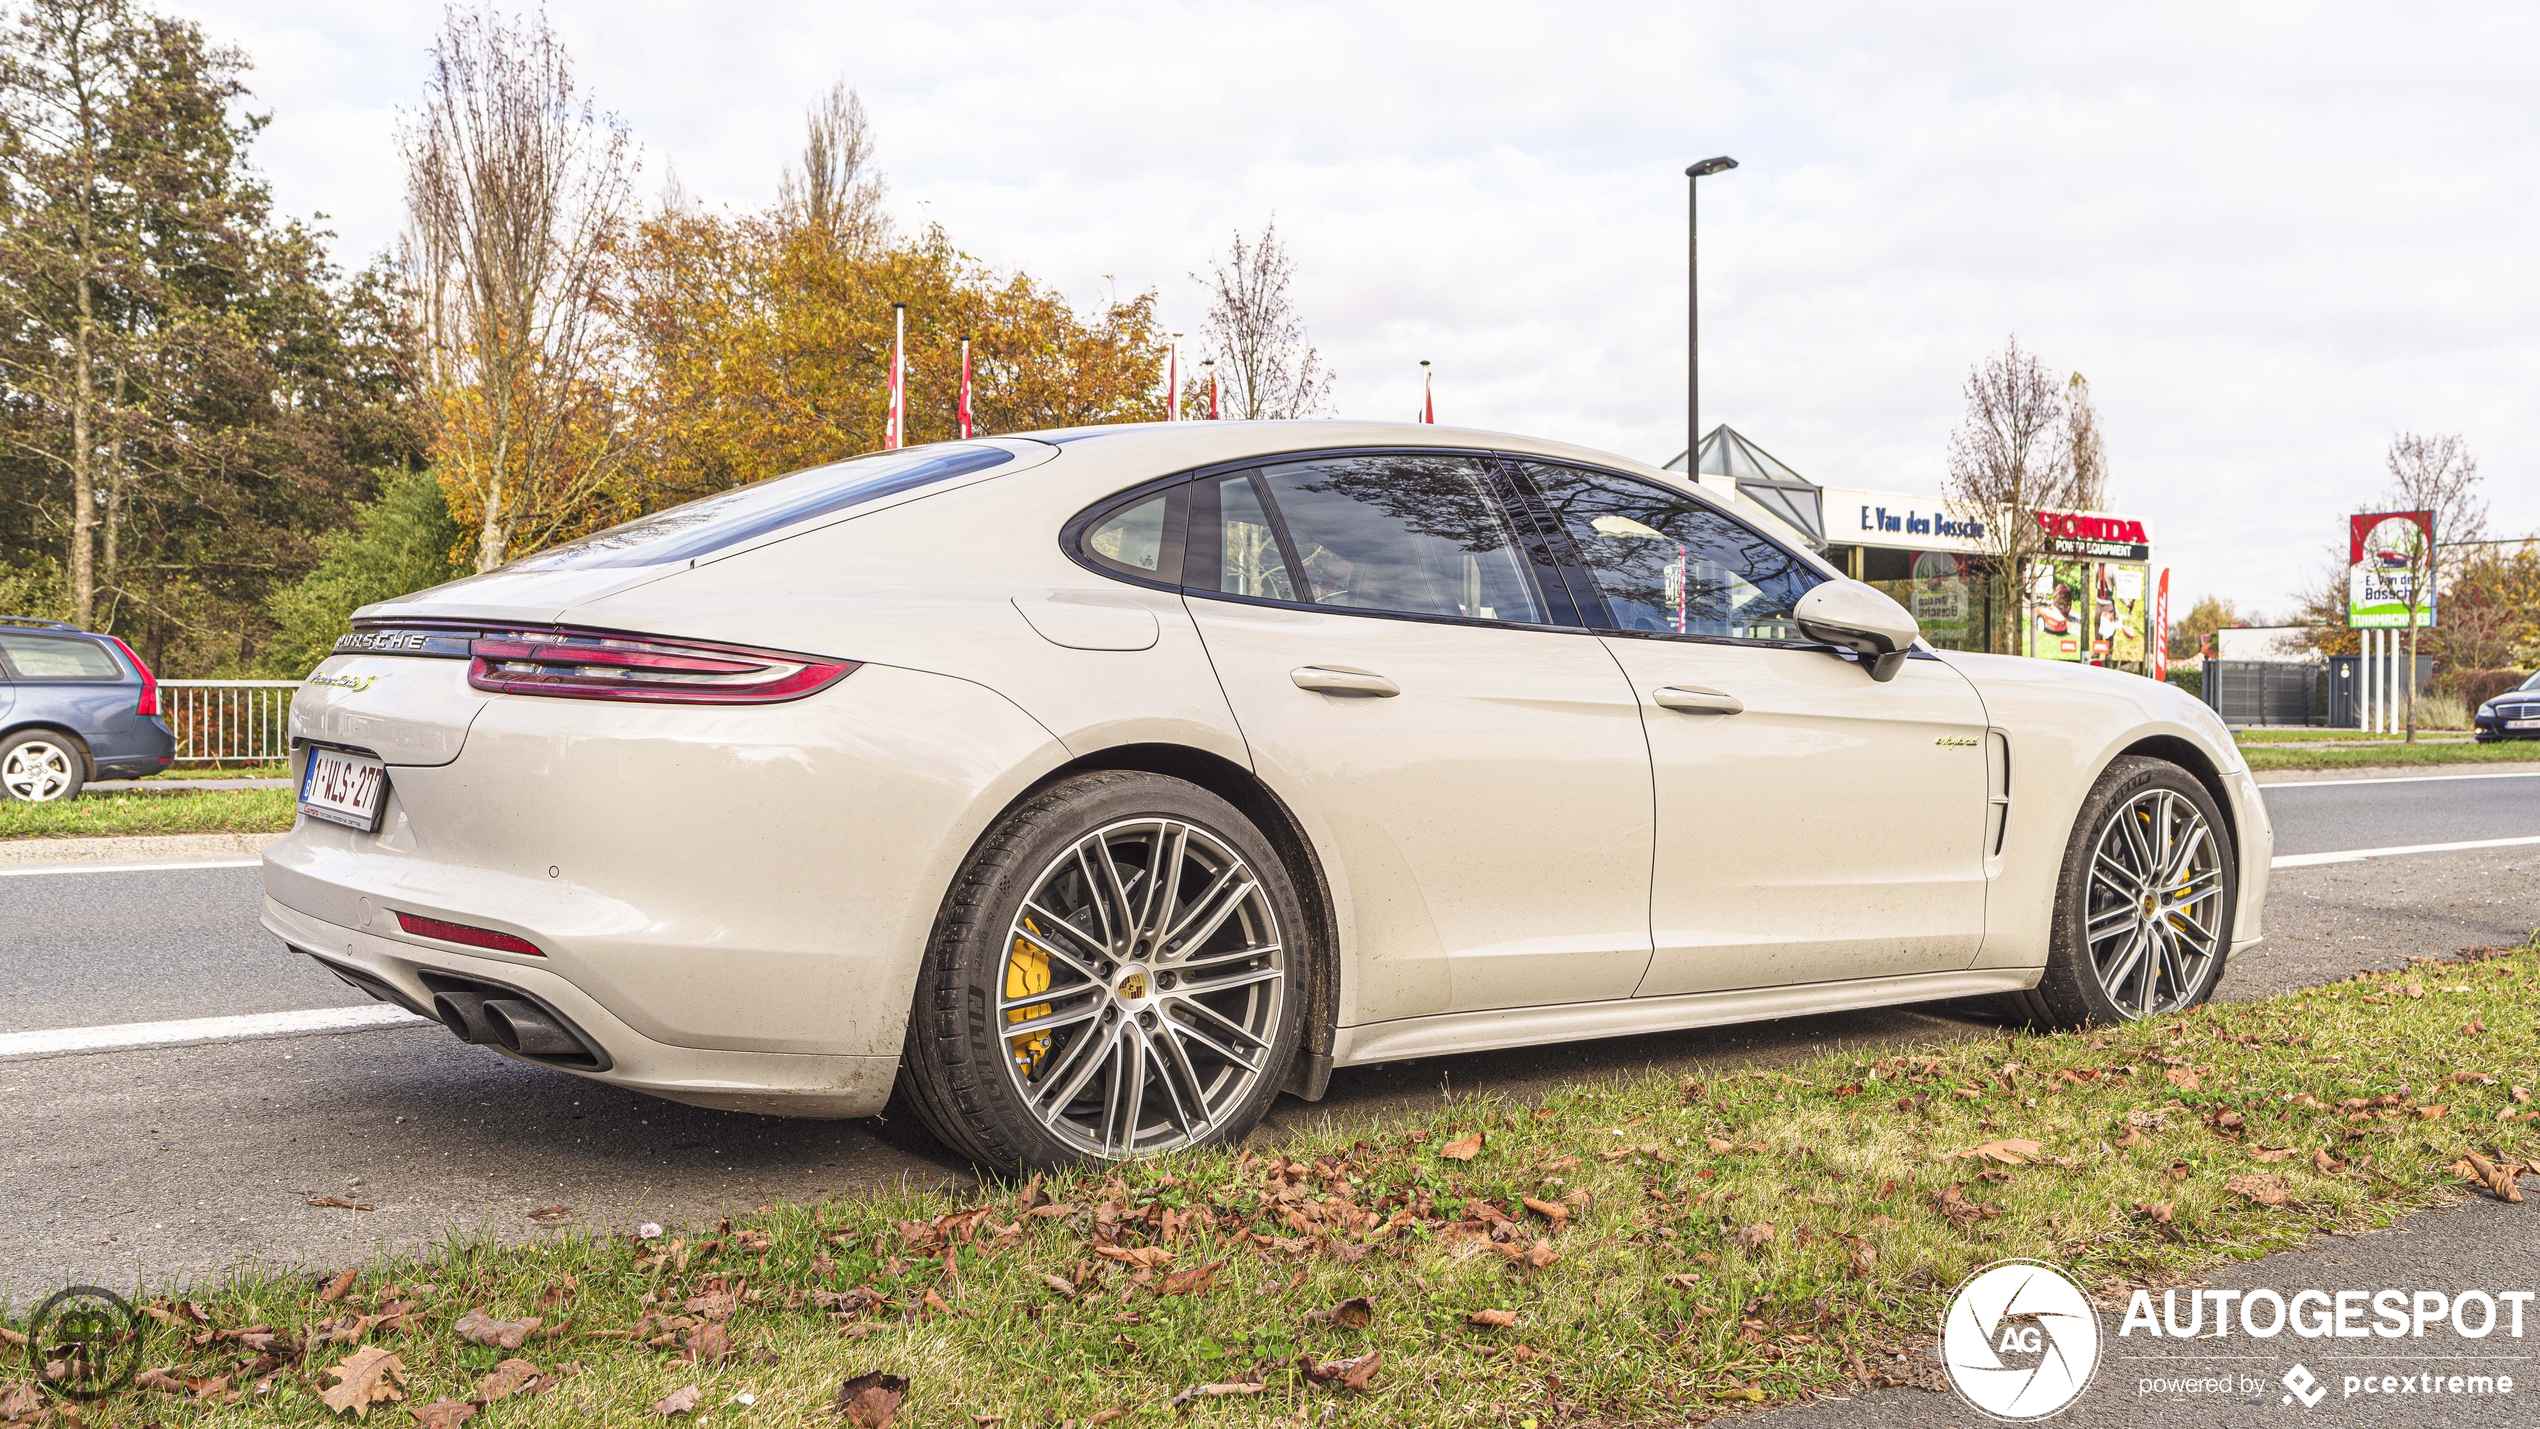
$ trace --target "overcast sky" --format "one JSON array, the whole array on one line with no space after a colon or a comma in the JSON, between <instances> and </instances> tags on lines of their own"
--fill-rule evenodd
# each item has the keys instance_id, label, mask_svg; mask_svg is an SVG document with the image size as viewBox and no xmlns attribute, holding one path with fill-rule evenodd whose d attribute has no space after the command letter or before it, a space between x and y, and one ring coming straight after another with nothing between
<instances>
[{"instance_id":1,"label":"overcast sky","mask_svg":"<svg viewBox=\"0 0 2540 1429\"><path fill-rule=\"evenodd\" d=\"M1340 416L1409 417L1423 357L1435 362L1441 421L1575 440L1659 462L1684 445L1684 165L1723 152L1743 167L1703 182L1704 409L1819 482L1938 493L1967 367L2014 333L2053 367L2086 373L2105 415L2116 510L2152 518L2181 603L2209 590L2275 615L2314 577L2346 514L2380 499L2383 447L2398 429L2464 434L2486 473L2497 535L2539 530L2540 271L2528 259L2540 210L2540 120L2530 70L2540 28L2533 7L1756 5L875 4L680 5L637 0L558 0L550 12L589 91L643 143L647 195L670 174L706 203L763 206L800 141L801 110L835 78L861 91L901 222L941 221L965 250L1091 299L1154 287L1171 327L1199 327L1198 270L1231 232L1276 220L1293 249L1311 334L1339 375ZM251 53L256 104L275 116L255 154L286 211L326 213L353 267L398 229L397 111L416 102L438 6L329 0L174 0L173 7Z\"/></svg>"}]
</instances>

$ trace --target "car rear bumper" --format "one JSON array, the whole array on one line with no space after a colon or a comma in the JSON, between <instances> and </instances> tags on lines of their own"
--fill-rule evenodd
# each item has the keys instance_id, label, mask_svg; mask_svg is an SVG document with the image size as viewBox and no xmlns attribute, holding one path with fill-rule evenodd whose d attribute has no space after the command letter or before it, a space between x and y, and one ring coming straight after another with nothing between
<instances>
[{"instance_id":1,"label":"car rear bumper","mask_svg":"<svg viewBox=\"0 0 2540 1429\"><path fill-rule=\"evenodd\" d=\"M898 1063L897 1056L745 1052L677 1046L647 1038L555 971L508 959L501 963L379 936L300 913L266 897L262 923L295 950L313 957L371 995L431 1016L436 991L425 980L436 974L513 988L562 1016L605 1055L599 1068L488 1047L491 1052L684 1103L717 1109L796 1117L852 1117L878 1113L890 1094Z\"/></svg>"}]
</instances>

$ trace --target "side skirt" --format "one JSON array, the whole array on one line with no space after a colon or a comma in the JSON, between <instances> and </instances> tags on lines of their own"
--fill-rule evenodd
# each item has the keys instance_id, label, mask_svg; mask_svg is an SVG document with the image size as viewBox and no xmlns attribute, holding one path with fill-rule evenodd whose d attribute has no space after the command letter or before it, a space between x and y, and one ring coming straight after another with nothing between
<instances>
[{"instance_id":1,"label":"side skirt","mask_svg":"<svg viewBox=\"0 0 2540 1429\"><path fill-rule=\"evenodd\" d=\"M1973 970L1525 1008L1431 1015L1336 1029L1332 1064L1344 1066L1669 1031L2019 991L2035 986L2043 969L2033 967Z\"/></svg>"}]
</instances>

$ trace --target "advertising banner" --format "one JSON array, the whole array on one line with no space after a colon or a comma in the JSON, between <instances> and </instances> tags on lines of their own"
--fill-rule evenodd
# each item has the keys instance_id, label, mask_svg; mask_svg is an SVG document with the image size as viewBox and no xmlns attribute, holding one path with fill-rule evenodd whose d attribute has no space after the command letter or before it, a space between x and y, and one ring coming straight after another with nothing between
<instances>
[{"instance_id":1,"label":"advertising banner","mask_svg":"<svg viewBox=\"0 0 2540 1429\"><path fill-rule=\"evenodd\" d=\"M1925 551L1916 554L1912 567L1910 608L1926 637L1936 646L1952 649L1970 648L1974 612L1967 558L1944 552Z\"/></svg>"},{"instance_id":2,"label":"advertising banner","mask_svg":"<svg viewBox=\"0 0 2540 1429\"><path fill-rule=\"evenodd\" d=\"M2349 595L2348 625L2352 630L2435 626L2435 591L2430 587L2412 600L2414 582L2419 572L2431 568L2435 537L2432 513L2423 511L2356 514L2350 518Z\"/></svg>"},{"instance_id":3,"label":"advertising banner","mask_svg":"<svg viewBox=\"0 0 2540 1429\"><path fill-rule=\"evenodd\" d=\"M2080 661L2087 660L2095 618L2090 564L2085 561L2037 561L2031 568L2031 654L2037 658Z\"/></svg>"},{"instance_id":4,"label":"advertising banner","mask_svg":"<svg viewBox=\"0 0 2540 1429\"><path fill-rule=\"evenodd\" d=\"M2169 569L2164 567L2160 573L2150 626L2150 673L2152 679L2166 681L2168 663L2167 648L2169 625Z\"/></svg>"},{"instance_id":5,"label":"advertising banner","mask_svg":"<svg viewBox=\"0 0 2540 1429\"><path fill-rule=\"evenodd\" d=\"M2138 667L2146 657L2146 600L2147 568L2139 565L2100 564L2097 569L2101 600L2102 620L2098 652L2105 663Z\"/></svg>"}]
</instances>

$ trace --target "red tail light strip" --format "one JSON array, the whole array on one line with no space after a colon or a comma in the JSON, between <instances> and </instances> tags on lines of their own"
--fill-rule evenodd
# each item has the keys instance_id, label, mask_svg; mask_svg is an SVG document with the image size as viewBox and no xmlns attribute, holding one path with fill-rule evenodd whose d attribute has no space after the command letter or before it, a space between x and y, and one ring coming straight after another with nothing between
<instances>
[{"instance_id":1,"label":"red tail light strip","mask_svg":"<svg viewBox=\"0 0 2540 1429\"><path fill-rule=\"evenodd\" d=\"M139 674L142 682L142 691L135 715L142 717L156 716L161 714L158 684L151 670L123 640L109 635L108 639L112 641Z\"/></svg>"},{"instance_id":2,"label":"red tail light strip","mask_svg":"<svg viewBox=\"0 0 2540 1429\"><path fill-rule=\"evenodd\" d=\"M562 630L488 634L471 641L470 686L486 692L634 702L693 704L761 704L797 699L819 691L860 667L857 662L709 643L584 631Z\"/></svg>"},{"instance_id":3,"label":"red tail light strip","mask_svg":"<svg viewBox=\"0 0 2540 1429\"><path fill-rule=\"evenodd\" d=\"M532 956L544 956L543 951L528 941L513 935L400 911L396 915L401 929L409 934L455 943Z\"/></svg>"}]
</instances>

